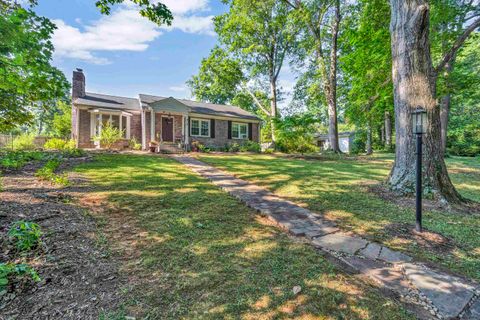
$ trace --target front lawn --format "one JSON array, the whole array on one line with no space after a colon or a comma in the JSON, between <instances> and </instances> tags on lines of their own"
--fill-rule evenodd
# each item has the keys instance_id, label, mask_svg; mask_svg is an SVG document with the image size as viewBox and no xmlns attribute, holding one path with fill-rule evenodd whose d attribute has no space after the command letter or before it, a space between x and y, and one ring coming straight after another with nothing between
<instances>
[{"instance_id":1,"label":"front lawn","mask_svg":"<svg viewBox=\"0 0 480 320\"><path fill-rule=\"evenodd\" d=\"M265 319L293 317L304 319L405 319L410 318L397 303L384 297L376 290L353 277L340 272L309 245L293 240L236 200L173 160L157 156L105 155L97 157L95 161L76 168L79 174L88 178L92 187L81 202L95 207L100 220L105 224L101 244L107 243L114 253L120 254L124 260L122 271L129 280L125 292L124 309L108 311L103 318L112 318L125 315L155 319ZM237 164L258 159L236 158ZM295 295L292 290L294 286L301 286L301 292Z\"/></svg>"},{"instance_id":2,"label":"front lawn","mask_svg":"<svg viewBox=\"0 0 480 320\"><path fill-rule=\"evenodd\" d=\"M266 155L225 155L203 154L198 157L203 161L224 169L239 177L266 187L278 195L306 205L310 209L336 220L343 229L358 233L396 249L401 250L426 261L442 264L446 267L474 278L480 279L480 217L476 215L432 211L424 212L424 224L427 230L443 235L443 237L430 233L427 238L413 237L410 232L414 222L414 208L397 205L385 200L369 191L369 187L385 180L388 175L394 157L388 154L381 154L373 157L356 160L343 158L310 160L285 158ZM463 195L473 200L480 201L480 161L476 158L451 157L447 162L453 182Z\"/></svg>"}]
</instances>

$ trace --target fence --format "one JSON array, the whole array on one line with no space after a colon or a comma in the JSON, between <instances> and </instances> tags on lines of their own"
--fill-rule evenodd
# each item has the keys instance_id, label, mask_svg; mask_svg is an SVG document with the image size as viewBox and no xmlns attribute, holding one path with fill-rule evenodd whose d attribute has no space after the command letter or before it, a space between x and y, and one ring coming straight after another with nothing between
<instances>
[{"instance_id":1,"label":"fence","mask_svg":"<svg viewBox=\"0 0 480 320\"><path fill-rule=\"evenodd\" d=\"M12 143L16 136L15 135L1 134L0 135L0 148L12 148Z\"/></svg>"},{"instance_id":2,"label":"fence","mask_svg":"<svg viewBox=\"0 0 480 320\"><path fill-rule=\"evenodd\" d=\"M13 148L13 141L17 136L18 135L0 134L0 148ZM34 139L34 144L37 148L41 148L49 138L44 136L36 136Z\"/></svg>"}]
</instances>

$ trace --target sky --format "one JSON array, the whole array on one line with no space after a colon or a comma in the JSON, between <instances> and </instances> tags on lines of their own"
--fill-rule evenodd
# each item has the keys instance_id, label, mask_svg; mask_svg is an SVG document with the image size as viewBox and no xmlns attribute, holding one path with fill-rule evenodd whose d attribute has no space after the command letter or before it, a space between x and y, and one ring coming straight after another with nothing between
<instances>
[{"instance_id":1,"label":"sky","mask_svg":"<svg viewBox=\"0 0 480 320\"><path fill-rule=\"evenodd\" d=\"M184 83L197 72L202 58L207 56L217 41L213 28L212 18L229 9L220 0L163 0L175 16L171 27L163 26L159 27L145 18L141 17L135 7L129 4L116 5L109 16L102 15L95 6L95 0L41 0L35 10L40 15L48 17L58 26L52 38L55 49L53 64L63 72L70 81L74 68L83 68L86 78L86 89L90 92L135 97L140 93L144 93L181 98L190 98L190 91Z\"/></svg>"}]
</instances>

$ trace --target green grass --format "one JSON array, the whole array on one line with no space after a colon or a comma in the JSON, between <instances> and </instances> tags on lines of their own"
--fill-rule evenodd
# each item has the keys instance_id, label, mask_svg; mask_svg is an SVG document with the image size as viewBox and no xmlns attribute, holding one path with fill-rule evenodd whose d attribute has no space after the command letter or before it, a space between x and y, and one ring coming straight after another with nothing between
<instances>
[{"instance_id":1,"label":"green grass","mask_svg":"<svg viewBox=\"0 0 480 320\"><path fill-rule=\"evenodd\" d=\"M76 171L90 179L92 186L86 198L107 202L109 208L104 215L106 222L105 230L115 250L123 250L125 255L122 271L128 276L127 299L120 311L113 310L103 318L117 318L119 313L152 319L254 319L291 318L314 319L411 319L399 305L352 276L343 274L310 246L293 240L236 200L173 160L156 156L102 155L94 162L81 165ZM291 289L297 285L303 287L299 295L294 295Z\"/></svg>"},{"instance_id":2,"label":"green grass","mask_svg":"<svg viewBox=\"0 0 480 320\"><path fill-rule=\"evenodd\" d=\"M306 205L311 209L337 221L342 229L352 231L412 255L419 259L441 264L448 268L480 280L480 216L445 212L424 212L424 224L427 229L445 236L450 242L434 243L411 237L406 231L403 235L401 231L413 228L414 218L414 209L400 206L384 200L367 190L367 186L385 181L393 161L393 156L389 154L381 154L370 158L350 159L340 157L311 160L283 158L266 155L199 155L199 159L224 169L243 179L249 180L268 189L281 196ZM480 201L480 162L478 158L451 157L447 161L452 179L461 194L470 199Z\"/></svg>"}]
</instances>

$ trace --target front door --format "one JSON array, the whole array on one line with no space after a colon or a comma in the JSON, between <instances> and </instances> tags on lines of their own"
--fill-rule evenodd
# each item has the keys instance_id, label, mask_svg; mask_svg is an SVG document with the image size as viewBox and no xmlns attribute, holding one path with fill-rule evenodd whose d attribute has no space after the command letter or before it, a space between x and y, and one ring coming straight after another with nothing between
<instances>
[{"instance_id":1,"label":"front door","mask_svg":"<svg viewBox=\"0 0 480 320\"><path fill-rule=\"evenodd\" d=\"M167 117L162 117L162 140L168 142L173 142L173 118Z\"/></svg>"}]
</instances>

